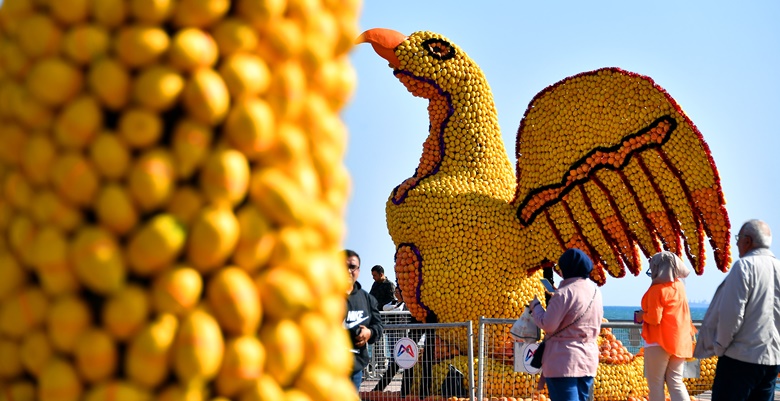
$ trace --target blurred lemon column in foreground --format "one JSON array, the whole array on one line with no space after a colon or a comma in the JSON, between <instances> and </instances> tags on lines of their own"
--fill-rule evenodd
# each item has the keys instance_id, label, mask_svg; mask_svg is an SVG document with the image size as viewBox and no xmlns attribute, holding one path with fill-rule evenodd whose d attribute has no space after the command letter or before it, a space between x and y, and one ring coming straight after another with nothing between
<instances>
[{"instance_id":1,"label":"blurred lemon column in foreground","mask_svg":"<svg viewBox=\"0 0 780 401\"><path fill-rule=\"evenodd\" d=\"M342 323L348 284L341 253L349 178L343 162L347 132L338 114L353 92L356 77L346 56L357 33L358 0L5 0L0 11L0 352L0 400L208 400L212 399L313 401L358 399L348 378L353 359Z\"/></svg>"}]
</instances>

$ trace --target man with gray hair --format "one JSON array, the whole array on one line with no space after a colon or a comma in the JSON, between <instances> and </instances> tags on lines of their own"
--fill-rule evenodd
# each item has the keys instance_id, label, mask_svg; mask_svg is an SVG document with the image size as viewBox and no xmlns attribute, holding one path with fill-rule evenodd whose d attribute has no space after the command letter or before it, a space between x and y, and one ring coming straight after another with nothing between
<instances>
[{"instance_id":1,"label":"man with gray hair","mask_svg":"<svg viewBox=\"0 0 780 401\"><path fill-rule=\"evenodd\" d=\"M769 249L772 240L770 228L765 222L756 219L745 222L736 237L740 259L733 264L729 273L717 289L703 320L694 356L700 358L717 355L718 359L712 391L712 401L763 400L772 400L780 362L780 263Z\"/></svg>"}]
</instances>

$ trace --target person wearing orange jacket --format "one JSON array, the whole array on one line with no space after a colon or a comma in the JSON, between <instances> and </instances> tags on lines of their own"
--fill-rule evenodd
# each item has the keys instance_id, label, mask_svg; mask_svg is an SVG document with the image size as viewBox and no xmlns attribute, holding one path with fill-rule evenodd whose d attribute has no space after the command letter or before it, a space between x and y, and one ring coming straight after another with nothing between
<instances>
[{"instance_id":1,"label":"person wearing orange jacket","mask_svg":"<svg viewBox=\"0 0 780 401\"><path fill-rule=\"evenodd\" d=\"M642 311L638 314L643 323L642 336L645 342L644 354L645 364L645 373L649 390L649 401L665 401L664 384L666 384L672 401L689 401L690 397L683 382L684 361L693 355L693 337L696 331L692 323L686 292L682 279L688 276L690 271L676 254L664 251L653 255L650 260L648 273L652 279L651 285L643 297L641 303Z\"/></svg>"}]
</instances>

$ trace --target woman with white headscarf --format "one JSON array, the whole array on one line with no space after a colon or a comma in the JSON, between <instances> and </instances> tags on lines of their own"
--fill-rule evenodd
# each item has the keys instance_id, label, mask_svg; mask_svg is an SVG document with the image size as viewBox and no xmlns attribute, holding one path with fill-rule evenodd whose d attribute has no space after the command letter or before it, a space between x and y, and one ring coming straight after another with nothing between
<instances>
[{"instance_id":1,"label":"woman with white headscarf","mask_svg":"<svg viewBox=\"0 0 780 401\"><path fill-rule=\"evenodd\" d=\"M649 401L665 401L664 384L666 384L672 401L689 401L690 397L683 382L683 372L685 359L692 357L693 349L693 336L696 331L692 323L687 297L682 279L688 276L690 271L676 254L664 251L653 255L649 262L649 273L652 279L651 286L644 295L641 302L642 311L639 316L643 322L642 336L645 341L644 357L645 361L645 375L647 379L649 391Z\"/></svg>"}]
</instances>

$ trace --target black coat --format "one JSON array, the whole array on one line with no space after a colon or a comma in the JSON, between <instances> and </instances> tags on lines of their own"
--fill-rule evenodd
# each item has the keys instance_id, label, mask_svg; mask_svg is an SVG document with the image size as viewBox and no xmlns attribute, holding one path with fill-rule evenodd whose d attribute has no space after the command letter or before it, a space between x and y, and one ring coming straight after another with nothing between
<instances>
[{"instance_id":1,"label":"black coat","mask_svg":"<svg viewBox=\"0 0 780 401\"><path fill-rule=\"evenodd\" d=\"M383 306L391 302L394 298L395 286L391 280L385 279L384 281L378 282L375 281L372 285L372 287L369 293L377 300L379 306Z\"/></svg>"}]
</instances>

